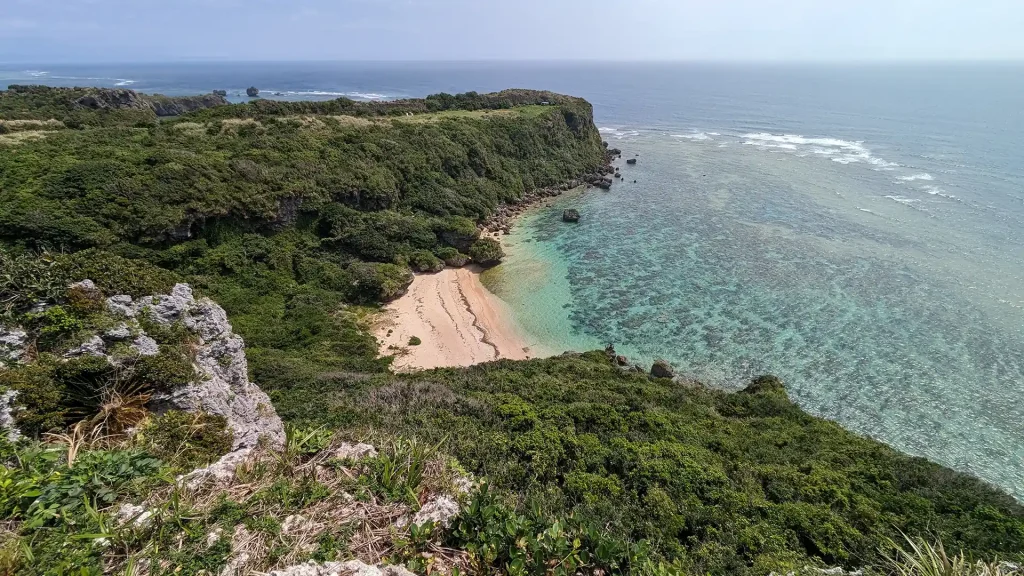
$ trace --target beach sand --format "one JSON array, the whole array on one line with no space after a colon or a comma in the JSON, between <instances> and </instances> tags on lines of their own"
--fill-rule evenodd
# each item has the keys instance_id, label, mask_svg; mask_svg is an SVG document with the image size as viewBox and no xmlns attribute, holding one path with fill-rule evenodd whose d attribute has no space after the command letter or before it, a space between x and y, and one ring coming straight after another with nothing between
<instances>
[{"instance_id":1,"label":"beach sand","mask_svg":"<svg viewBox=\"0 0 1024 576\"><path fill-rule=\"evenodd\" d=\"M499 359L527 359L535 356L525 342L503 301L486 289L480 280L478 268L445 269L437 274L417 274L407 294L386 306L384 315L374 328L375 335L381 344L381 355L396 354L394 369L398 371L472 365ZM423 342L415 346L408 345L411 337L417 337Z\"/></svg>"}]
</instances>

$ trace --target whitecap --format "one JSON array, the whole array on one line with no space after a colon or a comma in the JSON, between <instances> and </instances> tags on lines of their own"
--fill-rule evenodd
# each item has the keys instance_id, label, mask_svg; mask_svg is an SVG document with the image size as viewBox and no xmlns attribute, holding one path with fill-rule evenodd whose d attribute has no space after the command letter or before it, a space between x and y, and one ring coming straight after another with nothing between
<instances>
[{"instance_id":1,"label":"whitecap","mask_svg":"<svg viewBox=\"0 0 1024 576\"><path fill-rule=\"evenodd\" d=\"M606 127L599 127L598 129L600 133L613 133L618 131L618 128Z\"/></svg>"},{"instance_id":2,"label":"whitecap","mask_svg":"<svg viewBox=\"0 0 1024 576\"><path fill-rule=\"evenodd\" d=\"M920 199L913 199L900 196L896 195L886 195L885 198L890 199L896 202L906 205L910 206L921 201Z\"/></svg>"},{"instance_id":3,"label":"whitecap","mask_svg":"<svg viewBox=\"0 0 1024 576\"><path fill-rule=\"evenodd\" d=\"M933 185L925 185L920 188L930 195L938 196L949 199L958 200L957 196L948 193L943 189L937 186Z\"/></svg>"},{"instance_id":4,"label":"whitecap","mask_svg":"<svg viewBox=\"0 0 1024 576\"><path fill-rule=\"evenodd\" d=\"M928 173L921 173L917 174L912 175L899 177L898 180L909 182L920 180L925 181L930 181L934 180L933 176Z\"/></svg>"},{"instance_id":5,"label":"whitecap","mask_svg":"<svg viewBox=\"0 0 1024 576\"><path fill-rule=\"evenodd\" d=\"M127 86L135 83L136 81L135 80L123 79L118 79L118 80L115 84L115 86Z\"/></svg>"},{"instance_id":6,"label":"whitecap","mask_svg":"<svg viewBox=\"0 0 1024 576\"><path fill-rule=\"evenodd\" d=\"M673 134L672 136L675 138L681 138L701 141L706 140L710 140L711 138L709 134L702 132L696 132L698 133L686 134Z\"/></svg>"},{"instance_id":7,"label":"whitecap","mask_svg":"<svg viewBox=\"0 0 1024 576\"><path fill-rule=\"evenodd\" d=\"M864 208L859 208L857 209L863 212L874 214L874 213L872 210Z\"/></svg>"},{"instance_id":8,"label":"whitecap","mask_svg":"<svg viewBox=\"0 0 1024 576\"><path fill-rule=\"evenodd\" d=\"M851 141L827 137L815 138L798 135L786 134L779 135L761 132L744 134L744 143L764 148L778 148L790 150L795 150L809 148L814 154L828 156L835 162L846 165L857 163L866 163L872 166L877 170L892 170L901 165L874 156L862 141Z\"/></svg>"},{"instance_id":9,"label":"whitecap","mask_svg":"<svg viewBox=\"0 0 1024 576\"><path fill-rule=\"evenodd\" d=\"M23 72L32 77L42 77L47 76L50 74L48 71L27 70Z\"/></svg>"}]
</instances>

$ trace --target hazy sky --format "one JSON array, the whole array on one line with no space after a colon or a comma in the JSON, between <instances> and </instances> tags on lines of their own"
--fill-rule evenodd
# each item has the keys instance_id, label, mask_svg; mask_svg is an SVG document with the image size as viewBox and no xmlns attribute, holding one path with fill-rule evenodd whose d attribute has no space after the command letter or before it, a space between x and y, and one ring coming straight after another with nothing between
<instances>
[{"instance_id":1,"label":"hazy sky","mask_svg":"<svg viewBox=\"0 0 1024 576\"><path fill-rule=\"evenodd\" d=\"M477 60L493 59L756 60L817 60L1024 59L1024 0L103 0L0 0L0 62L120 62L190 59L233 60Z\"/></svg>"}]
</instances>

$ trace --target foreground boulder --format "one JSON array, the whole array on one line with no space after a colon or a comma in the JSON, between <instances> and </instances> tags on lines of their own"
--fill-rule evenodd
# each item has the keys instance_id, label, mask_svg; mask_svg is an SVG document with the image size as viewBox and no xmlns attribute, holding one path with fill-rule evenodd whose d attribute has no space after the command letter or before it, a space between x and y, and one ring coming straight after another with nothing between
<instances>
[{"instance_id":1,"label":"foreground boulder","mask_svg":"<svg viewBox=\"0 0 1024 576\"><path fill-rule=\"evenodd\" d=\"M198 337L195 354L195 367L200 377L198 381L154 399L159 411L177 410L188 411L201 411L225 417L234 435L234 450L253 448L263 439L273 448L282 448L285 440L283 424L276 414L267 395L248 379L248 367L242 338L234 333L223 308L207 298L196 300L188 284L177 284L170 294L143 298L134 302L130 296L115 296L107 300L108 310L132 319L145 312L153 322L166 326L180 322Z\"/></svg>"},{"instance_id":2,"label":"foreground boulder","mask_svg":"<svg viewBox=\"0 0 1024 576\"><path fill-rule=\"evenodd\" d=\"M192 473L201 477L212 475L219 478L227 474L255 448L261 444L273 449L282 449L285 443L284 427L266 394L248 378L248 367L242 338L234 333L224 310L208 298L195 299L188 284L177 284L169 294L135 300L125 295L111 297L106 302L109 312L132 320L144 314L155 323L166 326L180 323L196 336L194 366L199 378L183 387L154 397L152 402L157 413L175 410L206 413L224 417L233 435L232 452L210 467Z\"/></svg>"}]
</instances>

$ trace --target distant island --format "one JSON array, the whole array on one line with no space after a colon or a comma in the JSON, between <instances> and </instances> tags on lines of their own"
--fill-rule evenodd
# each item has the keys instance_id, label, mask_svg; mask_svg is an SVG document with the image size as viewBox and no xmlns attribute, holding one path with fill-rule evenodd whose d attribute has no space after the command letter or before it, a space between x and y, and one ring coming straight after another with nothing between
<instances>
[{"instance_id":1,"label":"distant island","mask_svg":"<svg viewBox=\"0 0 1024 576\"><path fill-rule=\"evenodd\" d=\"M16 86L0 93L0 438L5 467L0 470L0 567L15 574L540 574L845 574L856 571L925 574L913 561L947 553L969 573L1012 573L1024 557L1024 506L973 477L903 453L801 411L775 376L759 376L738 394L709 389L660 361L654 368L634 366L613 348L528 359L487 294L471 295L475 267L498 266L504 256L499 239L526 205L583 185L611 189L620 152L603 143L586 100L544 91L512 90L387 101L284 102L264 99L229 105L222 93L176 99L117 89ZM481 365L415 370L426 349L461 341L454 363ZM380 324L383 304L407 308L423 324ZM444 339L424 332L454 327L481 333ZM438 307L416 302L427 294L447 300Z\"/></svg>"}]
</instances>

